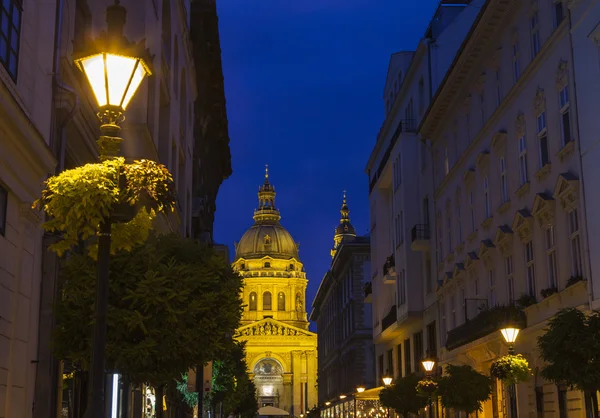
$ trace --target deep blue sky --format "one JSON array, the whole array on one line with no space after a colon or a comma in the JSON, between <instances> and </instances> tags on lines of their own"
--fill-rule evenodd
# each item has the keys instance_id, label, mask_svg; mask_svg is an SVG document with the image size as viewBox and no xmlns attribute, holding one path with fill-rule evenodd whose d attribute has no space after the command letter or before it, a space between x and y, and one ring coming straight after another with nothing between
<instances>
[{"instance_id":1,"label":"deep blue sky","mask_svg":"<svg viewBox=\"0 0 600 418\"><path fill-rule=\"evenodd\" d=\"M383 118L383 90L390 54L402 50L413 50L424 33L438 1L366 0L217 0L232 157L233 173L219 191L215 224L215 241L229 245L233 255L233 245L251 224L253 211L257 204L257 190L264 178L264 165L269 164L271 182L277 191L276 204L282 213L282 224L300 244L300 255L308 276L307 306L311 305L322 277L330 266L334 229L339 223L342 190L347 189L352 222L360 236L368 232L368 181L364 169Z\"/></svg>"}]
</instances>

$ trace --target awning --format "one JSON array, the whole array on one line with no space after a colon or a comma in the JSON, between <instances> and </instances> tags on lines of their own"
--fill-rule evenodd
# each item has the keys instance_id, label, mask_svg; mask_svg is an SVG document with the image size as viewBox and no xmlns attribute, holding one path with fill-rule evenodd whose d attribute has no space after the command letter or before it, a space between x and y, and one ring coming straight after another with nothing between
<instances>
[{"instance_id":1,"label":"awning","mask_svg":"<svg viewBox=\"0 0 600 418\"><path fill-rule=\"evenodd\" d=\"M290 415L287 411L277 408L270 406L264 406L266 407L261 407L258 411L258 415L263 416L288 416Z\"/></svg>"}]
</instances>

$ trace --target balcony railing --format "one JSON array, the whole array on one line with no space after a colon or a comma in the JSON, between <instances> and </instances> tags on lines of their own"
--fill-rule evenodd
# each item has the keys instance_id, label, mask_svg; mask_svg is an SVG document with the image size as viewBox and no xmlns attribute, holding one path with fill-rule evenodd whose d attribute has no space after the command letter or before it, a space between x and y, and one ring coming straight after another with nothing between
<instances>
[{"instance_id":1,"label":"balcony railing","mask_svg":"<svg viewBox=\"0 0 600 418\"><path fill-rule=\"evenodd\" d=\"M383 275L386 276L395 273L395 259L394 255L389 255L391 256L387 257L386 261L383 266Z\"/></svg>"},{"instance_id":2,"label":"balcony railing","mask_svg":"<svg viewBox=\"0 0 600 418\"><path fill-rule=\"evenodd\" d=\"M397 319L397 312L396 305L392 305L390 312L383 318L381 322L382 326L382 331L383 331L395 323L396 323Z\"/></svg>"},{"instance_id":3,"label":"balcony railing","mask_svg":"<svg viewBox=\"0 0 600 418\"><path fill-rule=\"evenodd\" d=\"M429 240L430 238L430 230L429 225L425 224L416 224L412 229L411 234L412 242L419 240Z\"/></svg>"},{"instance_id":4,"label":"balcony railing","mask_svg":"<svg viewBox=\"0 0 600 418\"><path fill-rule=\"evenodd\" d=\"M516 324L522 329L526 327L526 316L523 311L516 307L517 306L499 306L488 309L481 310L478 315L459 326L449 331L446 344L447 350L452 350L497 331L507 324Z\"/></svg>"}]
</instances>

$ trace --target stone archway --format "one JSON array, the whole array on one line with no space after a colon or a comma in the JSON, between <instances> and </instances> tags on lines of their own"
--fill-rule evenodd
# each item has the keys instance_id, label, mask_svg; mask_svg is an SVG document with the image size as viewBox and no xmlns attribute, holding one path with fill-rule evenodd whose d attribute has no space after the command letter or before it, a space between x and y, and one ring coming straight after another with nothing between
<instances>
[{"instance_id":1,"label":"stone archway","mask_svg":"<svg viewBox=\"0 0 600 418\"><path fill-rule=\"evenodd\" d=\"M268 406L279 407L280 396L283 396L284 387L283 386L283 377L284 369L281 363L277 360L271 357L263 357L255 365L252 371L254 377L254 381L257 391L257 396L259 407Z\"/></svg>"}]
</instances>

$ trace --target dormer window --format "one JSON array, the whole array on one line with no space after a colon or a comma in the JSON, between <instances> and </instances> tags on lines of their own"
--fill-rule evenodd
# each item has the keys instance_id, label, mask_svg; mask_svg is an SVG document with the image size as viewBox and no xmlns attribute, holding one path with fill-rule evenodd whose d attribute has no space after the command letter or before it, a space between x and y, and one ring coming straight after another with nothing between
<instances>
[{"instance_id":1,"label":"dormer window","mask_svg":"<svg viewBox=\"0 0 600 418\"><path fill-rule=\"evenodd\" d=\"M243 270L247 267L245 267L245 263L242 263L240 267L241 270Z\"/></svg>"},{"instance_id":2,"label":"dormer window","mask_svg":"<svg viewBox=\"0 0 600 418\"><path fill-rule=\"evenodd\" d=\"M295 270L294 264L290 264L289 268L291 271Z\"/></svg>"},{"instance_id":3,"label":"dormer window","mask_svg":"<svg viewBox=\"0 0 600 418\"><path fill-rule=\"evenodd\" d=\"M269 262L265 262L264 264L264 268L269 268L271 267L271 263Z\"/></svg>"}]
</instances>

